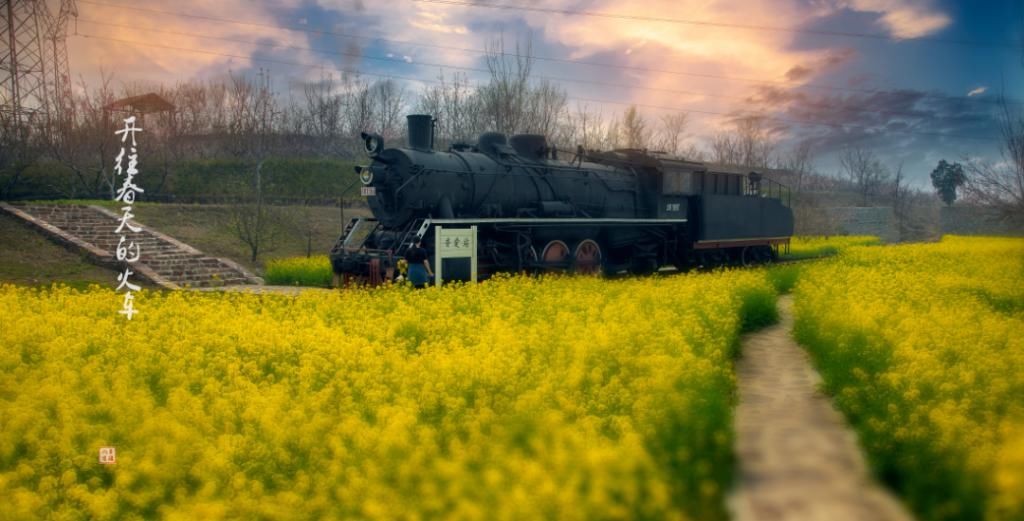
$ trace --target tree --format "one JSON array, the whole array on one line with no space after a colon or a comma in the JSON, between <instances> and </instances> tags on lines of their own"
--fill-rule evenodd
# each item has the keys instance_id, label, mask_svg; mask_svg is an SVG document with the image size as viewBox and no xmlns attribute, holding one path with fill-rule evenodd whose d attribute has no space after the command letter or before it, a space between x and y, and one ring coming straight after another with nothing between
<instances>
[{"instance_id":1,"label":"tree","mask_svg":"<svg viewBox=\"0 0 1024 521\"><path fill-rule=\"evenodd\" d=\"M426 86L419 99L417 109L419 113L435 115L437 122L435 138L438 145L443 147L454 142L469 142L483 131L479 124L479 100L470 86L468 76L456 73L449 80L442 71L439 75L439 84Z\"/></svg>"},{"instance_id":2,"label":"tree","mask_svg":"<svg viewBox=\"0 0 1024 521\"><path fill-rule=\"evenodd\" d=\"M948 205L952 205L955 201L957 197L957 189L966 182L966 177L962 165L958 163L949 163L944 160L940 160L936 168L932 171L930 175L933 185L942 201Z\"/></svg>"},{"instance_id":3,"label":"tree","mask_svg":"<svg viewBox=\"0 0 1024 521\"><path fill-rule=\"evenodd\" d=\"M1002 162L995 162L984 160L968 160L966 167L967 173L965 187L966 194L976 201L994 208L1003 220L1024 224L1024 111L1012 108L1006 100L1002 98L1000 115L1001 149Z\"/></svg>"},{"instance_id":4,"label":"tree","mask_svg":"<svg viewBox=\"0 0 1024 521\"><path fill-rule=\"evenodd\" d=\"M889 177L889 172L880 161L870 150L866 150L859 147L847 149L840 153L840 164L846 176L855 186L860 197L862 206L868 206L871 197L878 194Z\"/></svg>"},{"instance_id":5,"label":"tree","mask_svg":"<svg viewBox=\"0 0 1024 521\"><path fill-rule=\"evenodd\" d=\"M661 116L661 126L658 132L657 147L664 152L674 155L679 154L683 146L682 141L688 121L688 114L683 112L672 112Z\"/></svg>"},{"instance_id":6,"label":"tree","mask_svg":"<svg viewBox=\"0 0 1024 521\"><path fill-rule=\"evenodd\" d=\"M514 53L505 52L504 39L500 38L487 44L485 57L490 77L489 83L478 90L484 112L492 129L510 135L518 133L523 126L523 121L529 101L529 81L534 61L531 43L529 39L523 49L517 40Z\"/></svg>"},{"instance_id":7,"label":"tree","mask_svg":"<svg viewBox=\"0 0 1024 521\"><path fill-rule=\"evenodd\" d=\"M900 241L904 240L907 219L909 211L909 205L910 187L905 181L903 171L903 163L901 162L897 168L893 185L892 200L893 211L897 221L897 230Z\"/></svg>"},{"instance_id":8,"label":"tree","mask_svg":"<svg viewBox=\"0 0 1024 521\"><path fill-rule=\"evenodd\" d=\"M335 92L335 86L333 78L329 76L322 76L319 81L305 84L303 90L305 105L300 112L301 119L295 122L297 129L317 138L319 148L322 154L342 132L342 109L343 103L342 96Z\"/></svg>"},{"instance_id":9,"label":"tree","mask_svg":"<svg viewBox=\"0 0 1024 521\"><path fill-rule=\"evenodd\" d=\"M375 118L375 106L370 86L368 83L357 77L352 79L346 79L346 86L343 96L343 100L346 130L349 136L357 136L364 131L372 130L372 125ZM362 143L356 143L353 139L354 151L361 153Z\"/></svg>"},{"instance_id":10,"label":"tree","mask_svg":"<svg viewBox=\"0 0 1024 521\"><path fill-rule=\"evenodd\" d=\"M403 113L406 109L406 93L405 88L392 79L388 78L374 82L371 88L371 97L374 107L373 111L376 117L376 129L385 140L399 139L403 137L401 130L403 125Z\"/></svg>"},{"instance_id":11,"label":"tree","mask_svg":"<svg viewBox=\"0 0 1024 521\"><path fill-rule=\"evenodd\" d=\"M602 137L604 132L603 127L602 115L600 111L592 111L586 103L577 103L575 111L567 111L560 133L560 141L573 146L581 146L588 151L598 147L602 141Z\"/></svg>"},{"instance_id":12,"label":"tree","mask_svg":"<svg viewBox=\"0 0 1024 521\"><path fill-rule=\"evenodd\" d=\"M651 133L646 121L642 114L640 114L635 105L631 105L624 112L621 125L622 139L621 141L625 144L626 148L639 149L647 148Z\"/></svg>"},{"instance_id":13,"label":"tree","mask_svg":"<svg viewBox=\"0 0 1024 521\"><path fill-rule=\"evenodd\" d=\"M736 120L732 132L720 132L711 138L711 151L713 161L720 163L753 167L770 167L776 152L777 144L771 130L767 127L765 118L760 116L750 116Z\"/></svg>"},{"instance_id":14,"label":"tree","mask_svg":"<svg viewBox=\"0 0 1024 521\"><path fill-rule=\"evenodd\" d=\"M782 156L779 162L779 166L784 169L788 170L794 174L796 178L793 186L790 187L798 198L804 187L804 179L807 174L810 174L813 169L813 157L811 144L808 140L803 140L794 145L786 154Z\"/></svg>"},{"instance_id":15,"label":"tree","mask_svg":"<svg viewBox=\"0 0 1024 521\"><path fill-rule=\"evenodd\" d=\"M552 136L565 111L567 95L561 87L549 81L543 81L536 85L531 82L534 59L530 40L522 47L517 40L514 53L506 52L503 39L499 38L487 45L485 58L490 76L489 82L476 90L479 106L479 120L483 127L510 135L521 133L536 133Z\"/></svg>"},{"instance_id":16,"label":"tree","mask_svg":"<svg viewBox=\"0 0 1024 521\"><path fill-rule=\"evenodd\" d=\"M557 85L546 79L536 86L529 89L527 111L524 117L521 130L530 133L541 134L549 137L549 142L553 141L556 126L563 115L567 102L567 93Z\"/></svg>"},{"instance_id":17,"label":"tree","mask_svg":"<svg viewBox=\"0 0 1024 521\"><path fill-rule=\"evenodd\" d=\"M282 217L279 210L267 204L264 199L264 184L262 180L262 168L265 160L260 160L256 167L251 197L246 197L228 207L227 223L230 231L249 248L251 262L255 263L259 255L272 250L276 245L282 231ZM245 192L247 187L239 187L239 192Z\"/></svg>"}]
</instances>

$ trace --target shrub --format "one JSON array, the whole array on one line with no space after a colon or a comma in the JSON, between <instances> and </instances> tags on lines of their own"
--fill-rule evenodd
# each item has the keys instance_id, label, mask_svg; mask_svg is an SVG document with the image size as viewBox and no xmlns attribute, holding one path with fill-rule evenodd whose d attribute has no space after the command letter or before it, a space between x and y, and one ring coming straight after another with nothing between
<instances>
[{"instance_id":1,"label":"shrub","mask_svg":"<svg viewBox=\"0 0 1024 521\"><path fill-rule=\"evenodd\" d=\"M294 257L279 259L275 259L268 261L264 276L266 283L274 285L285 285L308 286L329 287L332 282L333 273L328 256L321 255L309 257Z\"/></svg>"}]
</instances>

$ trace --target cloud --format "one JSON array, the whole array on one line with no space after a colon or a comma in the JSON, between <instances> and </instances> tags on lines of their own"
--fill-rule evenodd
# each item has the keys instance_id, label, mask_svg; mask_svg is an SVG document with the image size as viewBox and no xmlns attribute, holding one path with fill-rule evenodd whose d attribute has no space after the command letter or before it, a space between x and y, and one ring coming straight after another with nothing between
<instances>
[{"instance_id":1,"label":"cloud","mask_svg":"<svg viewBox=\"0 0 1024 521\"><path fill-rule=\"evenodd\" d=\"M813 75L831 70L847 62L855 56L856 52L853 49L845 48L831 51L811 63L796 65L786 72L785 77L790 80L796 82L809 78Z\"/></svg>"},{"instance_id":2,"label":"cloud","mask_svg":"<svg viewBox=\"0 0 1024 521\"><path fill-rule=\"evenodd\" d=\"M802 65L796 65L789 70L785 73L786 78L791 80L796 81L806 78L811 75L814 71L810 68Z\"/></svg>"},{"instance_id":3,"label":"cloud","mask_svg":"<svg viewBox=\"0 0 1024 521\"><path fill-rule=\"evenodd\" d=\"M994 143L998 142L997 130L998 106L981 100L949 96L913 89L894 89L852 94L811 94L776 88L761 88L758 97L751 99L753 106L773 111L778 117L792 121L814 122L818 125L793 124L788 134L792 140L809 140L817 156L825 158L820 165L826 172L833 171L835 153L846 147L857 146L874 150L892 166L903 161L911 181L921 184L927 181L926 174L938 158L955 158L974 153L995 154Z\"/></svg>"},{"instance_id":4,"label":"cloud","mask_svg":"<svg viewBox=\"0 0 1024 521\"><path fill-rule=\"evenodd\" d=\"M68 40L69 56L73 76L84 76L89 83L95 83L100 69L114 74L115 85L136 82L173 84L195 78L208 78L231 70L248 69L254 65L245 58L232 58L224 55L245 57L254 55L259 46L240 42L257 42L284 45L303 45L306 39L276 27L280 22L271 13L247 0L224 0L215 4L185 0L171 5L153 0L141 0L130 5L143 9L185 13L190 15L243 20L254 25L242 25L223 23L208 19L172 16L148 11L116 7L111 4L90 4L79 14L78 33L98 37L90 39L72 36ZM294 50L289 52L292 60L316 60L307 52ZM207 52L189 52L173 48L199 49ZM192 35L209 35L219 39L204 38ZM148 45L133 44L129 42L141 42Z\"/></svg>"},{"instance_id":5,"label":"cloud","mask_svg":"<svg viewBox=\"0 0 1024 521\"><path fill-rule=\"evenodd\" d=\"M980 86L971 90L967 93L967 96L970 97L978 96L985 93L988 89L984 86Z\"/></svg>"},{"instance_id":6,"label":"cloud","mask_svg":"<svg viewBox=\"0 0 1024 521\"><path fill-rule=\"evenodd\" d=\"M886 29L892 37L902 39L918 38L932 34L946 27L952 23L950 16L939 10L930 0L839 0L835 3L836 7L849 9L854 11L876 13L880 15L878 23Z\"/></svg>"}]
</instances>

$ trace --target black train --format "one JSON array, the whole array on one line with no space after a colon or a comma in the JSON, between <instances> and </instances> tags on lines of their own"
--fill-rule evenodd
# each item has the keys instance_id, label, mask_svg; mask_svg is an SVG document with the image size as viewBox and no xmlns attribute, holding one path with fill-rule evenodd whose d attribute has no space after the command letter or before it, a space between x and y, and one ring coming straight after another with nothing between
<instances>
[{"instance_id":1,"label":"black train","mask_svg":"<svg viewBox=\"0 0 1024 521\"><path fill-rule=\"evenodd\" d=\"M446 152L433 150L433 118L428 115L409 115L408 148L386 148L378 135L363 134L372 165L357 168L374 218L352 219L330 254L334 272L377 283L393 275L394 263L419 236L432 253L432 226L457 227L477 225L480 276L500 271L558 270L649 273L669 264L681 269L731 263L769 262L792 235L793 221L786 188L753 172L746 175L709 170L708 165L633 149L599 153L580 150L568 160L559 160L542 135L516 135L508 139L500 133L484 133L475 145L454 145Z\"/></svg>"}]
</instances>

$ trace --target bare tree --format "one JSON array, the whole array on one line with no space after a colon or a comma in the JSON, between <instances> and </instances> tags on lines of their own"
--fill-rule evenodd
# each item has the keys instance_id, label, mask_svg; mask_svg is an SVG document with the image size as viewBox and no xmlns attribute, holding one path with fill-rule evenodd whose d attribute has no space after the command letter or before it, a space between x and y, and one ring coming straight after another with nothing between
<instances>
[{"instance_id":1,"label":"bare tree","mask_svg":"<svg viewBox=\"0 0 1024 521\"><path fill-rule=\"evenodd\" d=\"M252 262L256 262L258 255L275 247L281 228L281 216L279 211L266 203L264 195L265 187L262 170L265 162L272 153L281 114L271 84L269 75L261 70L256 83L242 76L232 76L226 97L231 109L228 113L227 124L229 142L235 155L256 163L251 185L244 183L236 188L237 201L229 206L227 225L236 237L249 248Z\"/></svg>"},{"instance_id":2,"label":"bare tree","mask_svg":"<svg viewBox=\"0 0 1024 521\"><path fill-rule=\"evenodd\" d=\"M644 117L639 112L635 105L631 105L623 113L621 128L622 136L622 142L627 148L640 149L647 148L651 138L651 131Z\"/></svg>"},{"instance_id":3,"label":"bare tree","mask_svg":"<svg viewBox=\"0 0 1024 521\"><path fill-rule=\"evenodd\" d=\"M305 103L304 110L299 112L305 121L297 122L296 127L317 138L320 143L321 151L333 141L339 137L342 131L342 98L336 91L336 86L331 76L322 76L319 81L308 83L303 86L303 99ZM305 123L300 126L298 123Z\"/></svg>"},{"instance_id":4,"label":"bare tree","mask_svg":"<svg viewBox=\"0 0 1024 521\"><path fill-rule=\"evenodd\" d=\"M82 93L77 102L78 123L74 129L70 129L62 144L53 148L50 153L72 172L79 188L89 194L95 194L106 186L112 198L119 183L113 170L115 150L118 145L114 133L117 127L112 116L105 108L114 101L115 97L112 85L113 75L101 71L99 84L93 88L89 88L82 77L79 81Z\"/></svg>"},{"instance_id":5,"label":"bare tree","mask_svg":"<svg viewBox=\"0 0 1024 521\"><path fill-rule=\"evenodd\" d=\"M726 164L739 165L753 167L770 167L775 153L777 144L772 132L766 123L766 118L759 116L748 116L734 121L734 129L730 132L722 132L713 136L711 140L711 151L713 161Z\"/></svg>"},{"instance_id":6,"label":"bare tree","mask_svg":"<svg viewBox=\"0 0 1024 521\"><path fill-rule=\"evenodd\" d=\"M407 96L405 88L392 79L388 78L374 82L370 89L371 100L374 107L373 112L376 120L375 129L387 140L402 138L403 116L407 106Z\"/></svg>"},{"instance_id":7,"label":"bare tree","mask_svg":"<svg viewBox=\"0 0 1024 521\"><path fill-rule=\"evenodd\" d=\"M228 129L228 92L227 85L223 82L213 82L211 81L208 86L208 93L207 102L204 111L207 115L211 132L225 133Z\"/></svg>"},{"instance_id":8,"label":"bare tree","mask_svg":"<svg viewBox=\"0 0 1024 521\"><path fill-rule=\"evenodd\" d=\"M9 197L23 181L23 176L43 155L47 146L47 141L42 134L33 129L32 122L19 121L15 115L9 112L0 111L0 197Z\"/></svg>"},{"instance_id":9,"label":"bare tree","mask_svg":"<svg viewBox=\"0 0 1024 521\"><path fill-rule=\"evenodd\" d=\"M251 188L251 196L243 198L228 207L227 223L234 236L248 247L250 255L250 261L255 263L259 255L273 250L276 246L282 230L282 216L278 209L266 204L264 196L264 185L262 177L262 170L265 160L260 160L255 169L254 183ZM239 187L241 192L245 192L247 187Z\"/></svg>"},{"instance_id":10,"label":"bare tree","mask_svg":"<svg viewBox=\"0 0 1024 521\"><path fill-rule=\"evenodd\" d=\"M375 115L375 108L369 84L357 77L349 80L343 96L344 111L346 123L346 131L351 136L357 136L361 131L371 130Z\"/></svg>"},{"instance_id":11,"label":"bare tree","mask_svg":"<svg viewBox=\"0 0 1024 521\"><path fill-rule=\"evenodd\" d=\"M602 116L600 112L593 112L588 105L578 102L574 111L567 111L565 122L561 131L563 142L581 146L585 149L592 149L598 146L603 132Z\"/></svg>"},{"instance_id":12,"label":"bare tree","mask_svg":"<svg viewBox=\"0 0 1024 521\"><path fill-rule=\"evenodd\" d=\"M688 122L688 114L683 112L675 112L661 115L661 126L658 132L657 147L664 152L675 155L681 151L683 145L682 141Z\"/></svg>"},{"instance_id":13,"label":"bare tree","mask_svg":"<svg viewBox=\"0 0 1024 521\"><path fill-rule=\"evenodd\" d=\"M813 160L811 142L804 140L797 143L786 153L781 158L779 162L780 167L793 173L795 178L792 186L790 186L797 198L804 188L804 179L813 169Z\"/></svg>"},{"instance_id":14,"label":"bare tree","mask_svg":"<svg viewBox=\"0 0 1024 521\"><path fill-rule=\"evenodd\" d=\"M533 88L528 88L528 97L529 101L523 119L521 131L540 134L553 138L556 126L562 117L567 103L567 93L552 82L545 80Z\"/></svg>"},{"instance_id":15,"label":"bare tree","mask_svg":"<svg viewBox=\"0 0 1024 521\"><path fill-rule=\"evenodd\" d=\"M227 113L226 118L227 143L230 151L235 156L259 160L266 157L274 144L279 121L282 114L274 91L269 73L261 69L256 82L244 76L231 74L226 94Z\"/></svg>"},{"instance_id":16,"label":"bare tree","mask_svg":"<svg viewBox=\"0 0 1024 521\"><path fill-rule=\"evenodd\" d=\"M906 233L906 223L909 212L910 194L910 187L905 181L903 171L903 163L901 162L896 169L893 183L892 198L892 204L893 212L897 222L897 231L899 240L904 241Z\"/></svg>"},{"instance_id":17,"label":"bare tree","mask_svg":"<svg viewBox=\"0 0 1024 521\"><path fill-rule=\"evenodd\" d=\"M532 43L528 40L523 48L517 39L514 54L505 52L504 40L501 38L486 44L486 61L490 76L490 82L479 89L483 111L493 129L510 135L518 132L523 126L523 116L527 111L529 100L529 81L534 60L532 56Z\"/></svg>"},{"instance_id":18,"label":"bare tree","mask_svg":"<svg viewBox=\"0 0 1024 521\"><path fill-rule=\"evenodd\" d=\"M617 118L613 117L604 127L604 132L603 137L598 144L599 148L606 149L610 149L621 148L622 144L621 139L622 135L621 128L622 127L621 123Z\"/></svg>"},{"instance_id":19,"label":"bare tree","mask_svg":"<svg viewBox=\"0 0 1024 521\"><path fill-rule=\"evenodd\" d=\"M1013 222L1024 223L1024 111L1013 108L1004 97L1000 104L1001 162L996 162L980 159L966 159L967 180L965 191L968 197L996 209L1002 219Z\"/></svg>"},{"instance_id":20,"label":"bare tree","mask_svg":"<svg viewBox=\"0 0 1024 521\"><path fill-rule=\"evenodd\" d=\"M845 175L854 185L861 199L861 206L868 206L871 198L879 193L889 177L889 173L882 163L870 150L866 150L859 147L848 148L839 154L840 163Z\"/></svg>"},{"instance_id":21,"label":"bare tree","mask_svg":"<svg viewBox=\"0 0 1024 521\"><path fill-rule=\"evenodd\" d=\"M420 96L416 109L421 113L434 115L438 120L435 137L440 144L450 144L454 142L468 142L485 129L478 127L479 113L479 100L470 88L467 76L456 73L453 78L447 79L442 71L439 75L439 84L426 87Z\"/></svg>"}]
</instances>

